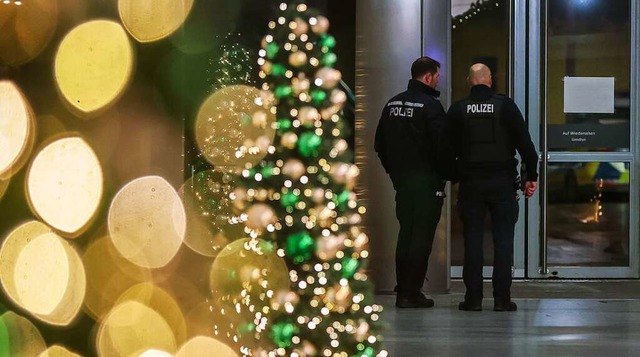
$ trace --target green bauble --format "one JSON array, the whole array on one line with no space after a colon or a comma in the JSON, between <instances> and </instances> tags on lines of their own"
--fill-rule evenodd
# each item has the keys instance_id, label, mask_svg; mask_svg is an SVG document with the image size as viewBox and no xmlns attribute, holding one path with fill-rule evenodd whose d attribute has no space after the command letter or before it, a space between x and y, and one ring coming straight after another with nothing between
<instances>
[{"instance_id":1,"label":"green bauble","mask_svg":"<svg viewBox=\"0 0 640 357\"><path fill-rule=\"evenodd\" d=\"M277 126L278 130L283 131L287 131L292 128L292 123L290 119L283 118L285 119L279 119L277 122Z\"/></svg>"},{"instance_id":2,"label":"green bauble","mask_svg":"<svg viewBox=\"0 0 640 357\"><path fill-rule=\"evenodd\" d=\"M271 166L267 166L262 169L261 173L263 177L263 178L267 179L273 176L274 175L273 170L275 169Z\"/></svg>"},{"instance_id":3,"label":"green bauble","mask_svg":"<svg viewBox=\"0 0 640 357\"><path fill-rule=\"evenodd\" d=\"M336 204L340 210L345 210L349 199L350 191L343 191L343 192L339 194L336 198L335 202Z\"/></svg>"},{"instance_id":4,"label":"green bauble","mask_svg":"<svg viewBox=\"0 0 640 357\"><path fill-rule=\"evenodd\" d=\"M282 76L286 74L286 67L280 64L275 64L272 66L271 73L272 75L277 76Z\"/></svg>"},{"instance_id":5,"label":"green bauble","mask_svg":"<svg viewBox=\"0 0 640 357\"><path fill-rule=\"evenodd\" d=\"M320 41L320 43L321 45L326 47L331 48L335 47L336 43L336 41L334 37L330 35L325 35Z\"/></svg>"},{"instance_id":6,"label":"green bauble","mask_svg":"<svg viewBox=\"0 0 640 357\"><path fill-rule=\"evenodd\" d=\"M306 157L317 156L318 154L318 148L322 143L321 137L311 132L304 132L300 137L298 141L298 149L301 154Z\"/></svg>"},{"instance_id":7,"label":"green bauble","mask_svg":"<svg viewBox=\"0 0 640 357\"><path fill-rule=\"evenodd\" d=\"M326 66L331 67L337 62L337 57L335 53L329 52L324 55L322 59L322 63Z\"/></svg>"},{"instance_id":8,"label":"green bauble","mask_svg":"<svg viewBox=\"0 0 640 357\"><path fill-rule=\"evenodd\" d=\"M280 99L290 95L292 92L292 88L289 86L279 86L275 88L274 94L276 98Z\"/></svg>"},{"instance_id":9,"label":"green bauble","mask_svg":"<svg viewBox=\"0 0 640 357\"><path fill-rule=\"evenodd\" d=\"M295 205L298 201L299 197L292 192L288 192L288 193L282 195L280 201L281 204L285 207L290 207Z\"/></svg>"},{"instance_id":10,"label":"green bauble","mask_svg":"<svg viewBox=\"0 0 640 357\"><path fill-rule=\"evenodd\" d=\"M268 59L272 59L275 58L279 51L279 47L276 43L272 42L266 45L266 55Z\"/></svg>"},{"instance_id":11,"label":"green bauble","mask_svg":"<svg viewBox=\"0 0 640 357\"><path fill-rule=\"evenodd\" d=\"M327 93L324 90L318 89L311 91L311 97L316 104L320 104L325 101L327 97Z\"/></svg>"},{"instance_id":12,"label":"green bauble","mask_svg":"<svg viewBox=\"0 0 640 357\"><path fill-rule=\"evenodd\" d=\"M355 355L350 356L352 357L374 357L375 353L375 350L370 346L360 353Z\"/></svg>"},{"instance_id":13,"label":"green bauble","mask_svg":"<svg viewBox=\"0 0 640 357\"><path fill-rule=\"evenodd\" d=\"M341 263L342 267L342 271L341 272L343 277L348 279L352 277L355 274L359 267L359 263L357 259L351 258L344 258Z\"/></svg>"},{"instance_id":14,"label":"green bauble","mask_svg":"<svg viewBox=\"0 0 640 357\"><path fill-rule=\"evenodd\" d=\"M316 243L314 239L306 232L300 232L289 235L287 238L286 245L286 251L287 255L291 257L293 261L297 263L301 263L311 258L311 256L315 253L316 247Z\"/></svg>"},{"instance_id":15,"label":"green bauble","mask_svg":"<svg viewBox=\"0 0 640 357\"><path fill-rule=\"evenodd\" d=\"M254 323L248 322L250 323L242 323L237 327L237 331L240 336L244 336L249 335L255 332L256 325Z\"/></svg>"},{"instance_id":16,"label":"green bauble","mask_svg":"<svg viewBox=\"0 0 640 357\"><path fill-rule=\"evenodd\" d=\"M296 325L292 323L286 322L275 323L272 327L271 337L277 346L281 348L285 348L291 346L293 336L298 333L298 329Z\"/></svg>"}]
</instances>

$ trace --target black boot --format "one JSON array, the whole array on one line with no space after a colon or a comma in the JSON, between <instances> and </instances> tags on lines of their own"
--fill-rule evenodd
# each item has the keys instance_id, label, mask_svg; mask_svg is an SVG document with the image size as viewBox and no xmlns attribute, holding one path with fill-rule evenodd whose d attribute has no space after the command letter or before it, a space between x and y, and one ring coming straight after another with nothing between
<instances>
[{"instance_id":1,"label":"black boot","mask_svg":"<svg viewBox=\"0 0 640 357\"><path fill-rule=\"evenodd\" d=\"M420 291L416 293L398 293L396 301L396 307L401 308L430 308L434 306L434 301L424 296Z\"/></svg>"},{"instance_id":2,"label":"black boot","mask_svg":"<svg viewBox=\"0 0 640 357\"><path fill-rule=\"evenodd\" d=\"M497 300L495 300L494 305L494 311L517 311L517 304L514 302L510 300L503 301Z\"/></svg>"},{"instance_id":3,"label":"black boot","mask_svg":"<svg viewBox=\"0 0 640 357\"><path fill-rule=\"evenodd\" d=\"M480 300L466 300L465 298L465 301L459 303L458 308L459 310L464 311L482 311L482 301Z\"/></svg>"}]
</instances>

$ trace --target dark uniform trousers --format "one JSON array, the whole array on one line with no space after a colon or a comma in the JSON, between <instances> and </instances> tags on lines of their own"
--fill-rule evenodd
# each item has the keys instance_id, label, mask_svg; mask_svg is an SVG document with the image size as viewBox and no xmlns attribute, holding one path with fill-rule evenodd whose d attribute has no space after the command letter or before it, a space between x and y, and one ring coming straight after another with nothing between
<instances>
[{"instance_id":1,"label":"dark uniform trousers","mask_svg":"<svg viewBox=\"0 0 640 357\"><path fill-rule=\"evenodd\" d=\"M393 183L396 190L396 216L400 225L396 254L396 277L397 285L396 289L399 294L411 294L418 293L423 286L428 266L428 258L431 252L433 240L440 217L443 203L443 197L437 193L443 191L443 182L436 173L413 173L401 178L396 178Z\"/></svg>"},{"instance_id":2,"label":"dark uniform trousers","mask_svg":"<svg viewBox=\"0 0 640 357\"><path fill-rule=\"evenodd\" d=\"M465 301L480 301L483 296L483 238L485 217L488 210L491 217L494 248L493 281L493 294L495 301L509 301L512 278L511 270L514 239L514 230L518 217L517 189L514 176L506 175L498 176L465 178L460 183L458 207L460 216L463 223L464 253L463 279L466 287Z\"/></svg>"}]
</instances>

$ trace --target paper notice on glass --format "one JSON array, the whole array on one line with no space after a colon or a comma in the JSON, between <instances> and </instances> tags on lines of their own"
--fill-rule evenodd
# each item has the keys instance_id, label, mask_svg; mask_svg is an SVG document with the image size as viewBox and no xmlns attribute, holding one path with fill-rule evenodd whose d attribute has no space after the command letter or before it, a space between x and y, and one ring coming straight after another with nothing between
<instances>
[{"instance_id":1,"label":"paper notice on glass","mask_svg":"<svg viewBox=\"0 0 640 357\"><path fill-rule=\"evenodd\" d=\"M614 77L564 77L564 113L614 113Z\"/></svg>"}]
</instances>

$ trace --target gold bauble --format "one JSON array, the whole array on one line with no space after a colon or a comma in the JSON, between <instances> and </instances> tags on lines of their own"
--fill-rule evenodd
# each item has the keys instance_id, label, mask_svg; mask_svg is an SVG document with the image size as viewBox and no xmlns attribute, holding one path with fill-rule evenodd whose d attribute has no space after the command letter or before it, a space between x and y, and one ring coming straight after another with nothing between
<instances>
[{"instance_id":1,"label":"gold bauble","mask_svg":"<svg viewBox=\"0 0 640 357\"><path fill-rule=\"evenodd\" d=\"M347 96L344 91L338 89L334 89L331 93L330 98L331 103L337 105L341 105L345 103L347 99Z\"/></svg>"},{"instance_id":2,"label":"gold bauble","mask_svg":"<svg viewBox=\"0 0 640 357\"><path fill-rule=\"evenodd\" d=\"M281 138L281 145L286 148L290 149L294 149L297 143L298 139L297 135L293 132L289 132L284 134Z\"/></svg>"},{"instance_id":3,"label":"gold bauble","mask_svg":"<svg viewBox=\"0 0 640 357\"><path fill-rule=\"evenodd\" d=\"M318 240L318 247L316 251L316 255L321 259L327 261L335 258L338 251L340 251L344 246L345 235L341 235L339 236L331 235L330 236L324 237Z\"/></svg>"},{"instance_id":4,"label":"gold bauble","mask_svg":"<svg viewBox=\"0 0 640 357\"><path fill-rule=\"evenodd\" d=\"M250 228L256 230L263 230L270 224L274 224L277 219L273 210L268 204L255 204L250 207L249 208L246 213L247 217L246 225Z\"/></svg>"},{"instance_id":5,"label":"gold bauble","mask_svg":"<svg viewBox=\"0 0 640 357\"><path fill-rule=\"evenodd\" d=\"M324 202L325 198L325 191L321 188L314 188L312 192L312 201L315 203L320 203Z\"/></svg>"},{"instance_id":6,"label":"gold bauble","mask_svg":"<svg viewBox=\"0 0 640 357\"><path fill-rule=\"evenodd\" d=\"M342 78L342 75L340 71L330 67L324 67L319 69L316 73L315 78L320 80L322 82L316 84L325 89L332 89L336 87Z\"/></svg>"},{"instance_id":7,"label":"gold bauble","mask_svg":"<svg viewBox=\"0 0 640 357\"><path fill-rule=\"evenodd\" d=\"M295 35L299 37L300 36L307 33L309 29L309 24L304 20L300 18L296 18L294 21L292 30Z\"/></svg>"},{"instance_id":8,"label":"gold bauble","mask_svg":"<svg viewBox=\"0 0 640 357\"><path fill-rule=\"evenodd\" d=\"M283 174L288 176L295 180L299 179L303 175L305 174L305 167L303 163L299 160L295 159L289 159L284 165L282 171Z\"/></svg>"},{"instance_id":9,"label":"gold bauble","mask_svg":"<svg viewBox=\"0 0 640 357\"><path fill-rule=\"evenodd\" d=\"M309 91L310 87L310 81L303 75L305 74L301 74L297 77L292 79L292 87L295 94L298 95L301 93L305 93Z\"/></svg>"},{"instance_id":10,"label":"gold bauble","mask_svg":"<svg viewBox=\"0 0 640 357\"><path fill-rule=\"evenodd\" d=\"M291 53L289 57L289 62L292 66L296 67L300 67L306 64L308 59L307 55L305 52L301 51L298 51Z\"/></svg>"},{"instance_id":11,"label":"gold bauble","mask_svg":"<svg viewBox=\"0 0 640 357\"><path fill-rule=\"evenodd\" d=\"M329 20L325 17L323 16L320 16L316 17L312 24L311 28L314 33L319 34L324 34L328 31L330 24Z\"/></svg>"},{"instance_id":12,"label":"gold bauble","mask_svg":"<svg viewBox=\"0 0 640 357\"><path fill-rule=\"evenodd\" d=\"M315 121L320 119L320 115L317 109L313 107L307 106L303 106L305 107L300 108L297 118L303 125L308 126L314 126L312 125L316 122Z\"/></svg>"}]
</instances>

